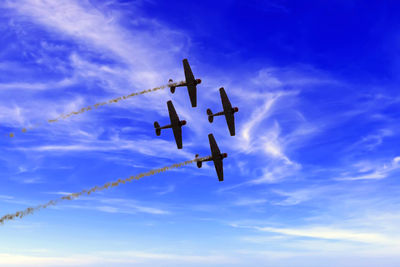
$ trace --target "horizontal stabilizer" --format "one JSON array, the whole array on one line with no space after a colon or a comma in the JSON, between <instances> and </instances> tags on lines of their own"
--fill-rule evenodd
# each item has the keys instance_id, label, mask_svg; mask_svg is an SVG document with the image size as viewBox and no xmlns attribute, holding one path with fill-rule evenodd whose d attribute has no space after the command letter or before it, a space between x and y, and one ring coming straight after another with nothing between
<instances>
[{"instance_id":1,"label":"horizontal stabilizer","mask_svg":"<svg viewBox=\"0 0 400 267\"><path fill-rule=\"evenodd\" d=\"M154 125L157 137L158 136L160 136L161 132L160 126L158 122L156 121L155 120Z\"/></svg>"},{"instance_id":2,"label":"horizontal stabilizer","mask_svg":"<svg viewBox=\"0 0 400 267\"><path fill-rule=\"evenodd\" d=\"M169 86L170 88L171 93L174 93L175 92L176 86ZM169 79L168 83L173 83L173 79Z\"/></svg>"},{"instance_id":3,"label":"horizontal stabilizer","mask_svg":"<svg viewBox=\"0 0 400 267\"><path fill-rule=\"evenodd\" d=\"M211 124L213 121L213 114L211 110L212 109L207 109L208 120Z\"/></svg>"},{"instance_id":4,"label":"horizontal stabilizer","mask_svg":"<svg viewBox=\"0 0 400 267\"><path fill-rule=\"evenodd\" d=\"M202 161L199 161L198 159L199 155L197 153L195 156L195 160L198 168L201 168L202 166Z\"/></svg>"}]
</instances>

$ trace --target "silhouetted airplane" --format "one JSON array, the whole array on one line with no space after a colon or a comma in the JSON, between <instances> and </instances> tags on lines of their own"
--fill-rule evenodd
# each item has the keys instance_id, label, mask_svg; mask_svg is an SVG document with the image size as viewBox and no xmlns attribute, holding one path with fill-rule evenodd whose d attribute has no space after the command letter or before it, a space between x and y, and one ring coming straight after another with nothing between
<instances>
[{"instance_id":1,"label":"silhouetted airplane","mask_svg":"<svg viewBox=\"0 0 400 267\"><path fill-rule=\"evenodd\" d=\"M186 125L186 121L184 120L180 121L178 116L172 103L172 101L168 101L167 103L171 124L161 127L157 121L154 122L155 131L157 136L160 136L161 132L161 128L162 129L172 128L174 136L177 146L178 149L182 149L182 133L181 126Z\"/></svg>"},{"instance_id":2,"label":"silhouetted airplane","mask_svg":"<svg viewBox=\"0 0 400 267\"><path fill-rule=\"evenodd\" d=\"M227 153L220 153L220 151L218 147L214 137L212 133L207 136L209 137L209 141L212 154L211 156L204 158L206 159L196 160L197 164L197 167L200 168L202 167L202 162L209 161L213 160L219 181L223 181L223 159L227 157ZM199 155L197 153L195 157L197 159Z\"/></svg>"},{"instance_id":3,"label":"silhouetted airplane","mask_svg":"<svg viewBox=\"0 0 400 267\"><path fill-rule=\"evenodd\" d=\"M222 86L219 90L223 107L223 111L213 114L211 110L212 109L207 109L207 113L209 122L212 123L213 121L213 117L216 116L225 115L226 120L230 133L231 137L235 135L234 113L239 111L238 107L236 107L232 108L232 106L223 87Z\"/></svg>"},{"instance_id":4,"label":"silhouetted airplane","mask_svg":"<svg viewBox=\"0 0 400 267\"><path fill-rule=\"evenodd\" d=\"M188 91L192 107L196 107L197 105L197 90L196 85L201 83L201 79L195 79L190 66L187 59L183 59L183 64L185 76L185 83L173 86L169 86L170 88L171 93L175 92L176 87L187 86ZM171 83L174 81L171 79L169 79L169 83Z\"/></svg>"}]
</instances>

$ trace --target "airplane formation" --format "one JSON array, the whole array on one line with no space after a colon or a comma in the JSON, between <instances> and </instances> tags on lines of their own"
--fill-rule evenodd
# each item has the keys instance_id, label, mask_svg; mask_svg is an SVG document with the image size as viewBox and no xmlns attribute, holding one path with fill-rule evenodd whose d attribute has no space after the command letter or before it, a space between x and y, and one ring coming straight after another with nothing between
<instances>
[{"instance_id":1,"label":"airplane formation","mask_svg":"<svg viewBox=\"0 0 400 267\"><path fill-rule=\"evenodd\" d=\"M176 87L181 87L186 86L188 91L190 101L192 107L197 107L197 85L201 83L201 79L195 79L189 63L187 59L183 59L183 65L185 77L185 82L178 85L174 84L172 79L169 79L168 85L170 89L171 93L175 93ZM186 125L186 120L180 120L178 115L171 100L170 99L167 103L170 121L170 124L161 127L157 121L154 122L155 131L157 136L160 136L162 129L172 128L173 133L176 143L178 149L182 149L182 126ZM227 157L227 153L221 153L212 132L208 136L210 145L211 155L200 159L198 154L195 155L195 159L198 168L202 168L202 162L213 161L219 181L224 181L223 168L223 159ZM233 108L223 86L219 89L223 110L223 111L213 114L211 109L207 109L208 122L212 123L215 116L219 116L224 115L231 136L235 136L235 132L234 113L239 111L238 107Z\"/></svg>"},{"instance_id":2,"label":"airplane formation","mask_svg":"<svg viewBox=\"0 0 400 267\"><path fill-rule=\"evenodd\" d=\"M9 214L0 217L0 224L7 220L12 220L15 218L21 218L38 210L55 205L62 200L71 200L83 195L89 195L93 192L105 189L129 182L135 179L137 180L143 177L152 175L170 169L179 167L191 163L196 162L198 168L202 167L203 162L213 161L219 182L224 181L223 166L223 159L228 157L228 153L221 153L216 141L212 133L208 134L211 153L209 156L201 157L196 153L195 159L176 164L159 169L154 170L124 179L118 179L117 181L106 183L105 185L92 187L90 190L86 190L76 193L71 193L56 200L52 200L43 205L28 208L24 210ZM180 120L178 115L171 100L167 102L170 124L162 126L155 120L154 125L156 135L160 137L162 129L172 129L176 144L178 149L183 149L182 138L182 127L187 124L185 120ZM188 91L189 96L192 108L197 106L197 85L201 83L201 79L195 79L187 59L183 59L183 65L185 76L185 82L175 83L170 78L168 86L173 94L175 91L176 87L186 86ZM213 114L210 108L206 110L209 122L212 123L215 116L225 115L226 122L231 136L235 136L235 131L234 114L240 110L236 107L233 108L223 87L219 88L223 111ZM158 90L163 87L159 87L151 90L147 90L142 92L129 95L128 97L156 90ZM109 103L116 102L127 97L121 98L109 101ZM107 104L107 101L94 106ZM56 122L59 118L56 119L49 122ZM81 110L91 110L88 108Z\"/></svg>"}]
</instances>

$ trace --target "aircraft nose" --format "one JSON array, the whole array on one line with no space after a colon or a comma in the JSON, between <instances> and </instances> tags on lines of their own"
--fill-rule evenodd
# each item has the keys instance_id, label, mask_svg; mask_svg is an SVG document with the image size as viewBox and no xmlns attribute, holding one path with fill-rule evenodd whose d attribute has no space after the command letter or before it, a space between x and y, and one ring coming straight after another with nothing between
<instances>
[{"instance_id":1,"label":"aircraft nose","mask_svg":"<svg viewBox=\"0 0 400 267\"><path fill-rule=\"evenodd\" d=\"M199 84L202 82L201 79L196 79L198 85Z\"/></svg>"}]
</instances>

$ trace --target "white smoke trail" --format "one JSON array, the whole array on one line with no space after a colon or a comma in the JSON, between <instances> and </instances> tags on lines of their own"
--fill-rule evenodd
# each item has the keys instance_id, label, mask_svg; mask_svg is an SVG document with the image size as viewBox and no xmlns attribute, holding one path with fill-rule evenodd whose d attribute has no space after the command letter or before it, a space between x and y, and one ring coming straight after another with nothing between
<instances>
[{"instance_id":1,"label":"white smoke trail","mask_svg":"<svg viewBox=\"0 0 400 267\"><path fill-rule=\"evenodd\" d=\"M181 167L182 166L190 164L197 161L209 158L208 156L203 158L198 158L180 163L175 164L161 168L142 173L135 176L131 176L125 179L119 179L116 181L107 183L102 186L95 186L88 190L83 190L77 193L72 193L66 196L61 197L58 199L49 201L45 204L39 205L35 207L30 207L24 210L15 212L16 213L4 215L0 219L0 223L4 224L5 221L12 220L16 218L22 218L27 215L32 214L37 211L41 209L47 208L48 206L55 205L60 202L64 200L72 200L77 198L84 194L89 195L94 192L99 191L120 185L121 184L125 184L126 182L130 182L134 180L138 180L144 177L149 176L172 169Z\"/></svg>"},{"instance_id":2,"label":"white smoke trail","mask_svg":"<svg viewBox=\"0 0 400 267\"><path fill-rule=\"evenodd\" d=\"M66 119L71 116L81 114L86 111L92 110L105 105L119 102L119 101L128 99L134 96L141 95L148 93L157 91L172 86L177 86L181 85L185 83L184 81L180 81L180 82L173 83L166 85L164 85L150 89L141 91L142 92L135 92L128 95L109 100L104 102L98 103L95 104L87 107L81 108L80 110L71 112L67 114L62 114L60 115L56 118L47 120L48 123L55 123L62 119ZM30 127L24 128L20 131L25 134L28 130L30 131L43 125L45 123L40 123ZM8 134L6 135L11 138L15 137L15 135L13 132Z\"/></svg>"}]
</instances>

